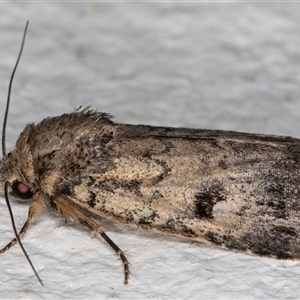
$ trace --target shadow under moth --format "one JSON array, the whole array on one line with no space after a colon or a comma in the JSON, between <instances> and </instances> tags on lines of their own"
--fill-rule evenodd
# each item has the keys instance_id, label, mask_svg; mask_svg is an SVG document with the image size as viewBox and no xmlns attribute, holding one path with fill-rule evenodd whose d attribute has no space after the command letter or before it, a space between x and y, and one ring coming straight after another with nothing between
<instances>
[{"instance_id":1,"label":"shadow under moth","mask_svg":"<svg viewBox=\"0 0 300 300\"><path fill-rule=\"evenodd\" d=\"M187 237L192 240L211 243L225 248L282 259L299 259L300 252L300 140L295 138L223 131L120 124L114 123L108 114L91 110L87 107L61 116L47 118L36 124L31 123L26 126L17 140L15 149L8 154L4 153L0 166L1 186L21 198L30 199L28 218L18 235L0 253L4 253L24 235L30 223L46 209L52 209L67 220L82 224L93 233L99 233L123 261L125 276L124 283L128 284L129 272L128 261L122 250L106 235L95 219L102 218L161 232Z\"/></svg>"}]
</instances>

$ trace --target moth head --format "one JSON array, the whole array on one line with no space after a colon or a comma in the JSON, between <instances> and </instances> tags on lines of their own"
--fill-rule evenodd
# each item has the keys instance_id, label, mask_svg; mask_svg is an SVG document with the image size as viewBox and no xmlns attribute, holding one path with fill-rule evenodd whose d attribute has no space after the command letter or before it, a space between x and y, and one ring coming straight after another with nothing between
<instances>
[{"instance_id":1,"label":"moth head","mask_svg":"<svg viewBox=\"0 0 300 300\"><path fill-rule=\"evenodd\" d=\"M35 180L33 165L32 161L32 155L27 141L30 131L29 125L27 125L24 130L20 135L17 141L15 150L14 150L3 157L0 163L0 188L3 189L5 182L8 182L12 192L17 197L23 199L28 199L32 198L34 192Z\"/></svg>"},{"instance_id":2,"label":"moth head","mask_svg":"<svg viewBox=\"0 0 300 300\"><path fill-rule=\"evenodd\" d=\"M11 191L15 197L23 199L31 199L33 195L33 186L25 179L24 178L23 174L19 174L16 170L12 165L7 156L5 157L4 157L0 163L0 187L3 191L5 182L9 182L9 185L11 189Z\"/></svg>"}]
</instances>

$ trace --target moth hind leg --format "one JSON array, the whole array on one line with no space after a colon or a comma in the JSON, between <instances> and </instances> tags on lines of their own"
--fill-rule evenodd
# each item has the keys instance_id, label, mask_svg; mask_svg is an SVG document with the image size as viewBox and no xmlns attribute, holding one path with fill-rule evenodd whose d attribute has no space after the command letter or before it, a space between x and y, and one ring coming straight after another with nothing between
<instances>
[{"instance_id":1,"label":"moth hind leg","mask_svg":"<svg viewBox=\"0 0 300 300\"><path fill-rule=\"evenodd\" d=\"M57 195L53 201L59 214L66 219L72 220L79 223L88 228L91 232L92 236L93 236L95 232L99 233L103 238L122 260L124 267L124 284L128 284L129 277L130 273L129 268L129 263L123 251L111 240L97 223L93 221L93 219L87 214L83 212L76 208L76 206L70 203L71 199L62 197Z\"/></svg>"},{"instance_id":2,"label":"moth hind leg","mask_svg":"<svg viewBox=\"0 0 300 300\"><path fill-rule=\"evenodd\" d=\"M99 233L103 238L111 247L121 259L123 263L124 269L124 284L128 284L130 272L129 267L129 262L126 257L123 251L109 238L103 230L97 232L99 232Z\"/></svg>"},{"instance_id":3,"label":"moth hind leg","mask_svg":"<svg viewBox=\"0 0 300 300\"><path fill-rule=\"evenodd\" d=\"M113 240L111 240L107 234L102 230L98 224L92 221L88 218L85 215L84 218L81 218L77 220L83 225L88 227L91 231L92 237L93 237L95 232L99 233L102 237L115 252L121 259L123 263L124 269L124 284L128 284L130 272L129 267L129 262L123 251L115 244Z\"/></svg>"}]
</instances>

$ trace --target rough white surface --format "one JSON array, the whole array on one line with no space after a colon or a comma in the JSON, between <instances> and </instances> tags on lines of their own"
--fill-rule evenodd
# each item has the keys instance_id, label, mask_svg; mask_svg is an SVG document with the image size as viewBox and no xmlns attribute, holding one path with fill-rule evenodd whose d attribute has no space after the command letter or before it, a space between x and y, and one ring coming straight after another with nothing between
<instances>
[{"instance_id":1,"label":"rough white surface","mask_svg":"<svg viewBox=\"0 0 300 300\"><path fill-rule=\"evenodd\" d=\"M300 3L34 3L0 3L0 68L1 118L4 110L9 77L17 56L26 19L31 21L24 52L14 83L7 133L7 148L11 150L20 132L27 122L38 121L45 117L72 111L74 107L92 104L94 108L114 115L117 122L219 129L299 136L300 112ZM131 299L153 298L168 299L190 298L213 299L294 299L300 297L300 263L263 258L226 251L188 241L121 226L108 224L107 233L126 253L131 263L131 277L129 286L124 286L122 263L109 247L98 238L90 239L88 232L80 227L65 225L63 220L51 213L45 214L32 225L23 242L46 287L40 287L18 245L1 257L0 282L0 298L47 299L98 299L102 298ZM7 209L2 198L1 207L1 243L4 247L13 236ZM13 201L16 224L21 227L26 219L28 204Z\"/></svg>"}]
</instances>

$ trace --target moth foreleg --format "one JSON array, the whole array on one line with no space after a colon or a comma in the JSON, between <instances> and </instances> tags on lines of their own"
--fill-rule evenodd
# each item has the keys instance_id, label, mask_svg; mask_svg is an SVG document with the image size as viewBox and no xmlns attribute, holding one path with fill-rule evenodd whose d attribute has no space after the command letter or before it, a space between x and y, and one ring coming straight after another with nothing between
<instances>
[{"instance_id":1,"label":"moth foreleg","mask_svg":"<svg viewBox=\"0 0 300 300\"><path fill-rule=\"evenodd\" d=\"M40 215L44 208L44 206L43 195L39 192L37 192L33 197L30 204L28 215L28 217L22 228L19 233L20 240L21 239L22 239L31 223L36 217ZM17 239L15 237L14 239L2 249L0 250L0 254L4 254L7 251L13 246L17 243Z\"/></svg>"}]
</instances>

